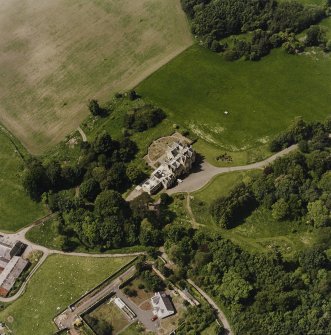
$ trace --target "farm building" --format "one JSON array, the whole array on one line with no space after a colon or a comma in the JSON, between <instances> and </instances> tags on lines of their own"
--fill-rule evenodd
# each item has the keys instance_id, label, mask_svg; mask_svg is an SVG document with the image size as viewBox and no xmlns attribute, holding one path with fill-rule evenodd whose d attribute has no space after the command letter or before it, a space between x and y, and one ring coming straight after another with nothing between
<instances>
[{"instance_id":1,"label":"farm building","mask_svg":"<svg viewBox=\"0 0 331 335\"><path fill-rule=\"evenodd\" d=\"M157 316L160 320L174 314L175 310L173 305L169 297L163 292L157 292L151 299L151 301L153 309L153 314Z\"/></svg>"},{"instance_id":2,"label":"farm building","mask_svg":"<svg viewBox=\"0 0 331 335\"><path fill-rule=\"evenodd\" d=\"M27 261L20 257L26 247L27 246L19 241L12 245L0 241L0 296L6 296L9 292L17 279L25 269L28 263Z\"/></svg>"},{"instance_id":3,"label":"farm building","mask_svg":"<svg viewBox=\"0 0 331 335\"><path fill-rule=\"evenodd\" d=\"M150 178L145 181L142 185L142 189L146 192L150 194L155 194L163 188L168 189L174 185L178 177L184 174L189 172L195 160L195 153L191 146L185 145L178 142L174 142L168 149L166 153L166 157L161 165L151 174Z\"/></svg>"}]
</instances>

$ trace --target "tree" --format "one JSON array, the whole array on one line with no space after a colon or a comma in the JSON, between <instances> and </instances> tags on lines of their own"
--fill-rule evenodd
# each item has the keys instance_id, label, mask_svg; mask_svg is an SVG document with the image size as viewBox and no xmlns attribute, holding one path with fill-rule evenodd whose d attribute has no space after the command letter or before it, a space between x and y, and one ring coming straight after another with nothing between
<instances>
[{"instance_id":1,"label":"tree","mask_svg":"<svg viewBox=\"0 0 331 335\"><path fill-rule=\"evenodd\" d=\"M94 151L98 154L102 154L111 155L114 149L113 142L111 136L105 132L102 132L102 133L98 135L93 143L93 147Z\"/></svg>"},{"instance_id":2,"label":"tree","mask_svg":"<svg viewBox=\"0 0 331 335\"><path fill-rule=\"evenodd\" d=\"M92 178L83 182L80 186L80 195L87 200L93 202L97 196L101 191L100 187L98 182Z\"/></svg>"},{"instance_id":3,"label":"tree","mask_svg":"<svg viewBox=\"0 0 331 335\"><path fill-rule=\"evenodd\" d=\"M119 217L115 216L111 216L111 217L107 219L102 223L99 224L100 233L103 244L106 248L110 249L111 248L119 248L123 245L124 235L124 227L123 220Z\"/></svg>"},{"instance_id":4,"label":"tree","mask_svg":"<svg viewBox=\"0 0 331 335\"><path fill-rule=\"evenodd\" d=\"M330 214L329 210L325 207L324 203L320 199L313 202L308 203L307 209L308 209L307 217L313 224L315 228L326 226L330 221Z\"/></svg>"},{"instance_id":5,"label":"tree","mask_svg":"<svg viewBox=\"0 0 331 335\"><path fill-rule=\"evenodd\" d=\"M325 45L327 41L326 38L326 33L325 28L318 25L313 25L309 28L308 29L306 34L306 38L305 42L307 46L316 46Z\"/></svg>"},{"instance_id":6,"label":"tree","mask_svg":"<svg viewBox=\"0 0 331 335\"><path fill-rule=\"evenodd\" d=\"M129 100L133 101L134 100L135 100L139 97L135 90L131 90L128 92L128 96Z\"/></svg>"},{"instance_id":7,"label":"tree","mask_svg":"<svg viewBox=\"0 0 331 335\"><path fill-rule=\"evenodd\" d=\"M62 169L60 163L57 161L51 160L46 166L46 174L49 180L52 189L60 189L62 185Z\"/></svg>"},{"instance_id":8,"label":"tree","mask_svg":"<svg viewBox=\"0 0 331 335\"><path fill-rule=\"evenodd\" d=\"M281 220L285 219L288 216L289 212L289 207L286 201L282 198L272 205L272 216L277 220Z\"/></svg>"},{"instance_id":9,"label":"tree","mask_svg":"<svg viewBox=\"0 0 331 335\"><path fill-rule=\"evenodd\" d=\"M223 295L228 299L236 302L239 303L244 299L248 298L253 288L247 281L242 278L241 278L239 274L232 270L230 270L224 274L222 281L221 288L220 286L221 294Z\"/></svg>"},{"instance_id":10,"label":"tree","mask_svg":"<svg viewBox=\"0 0 331 335\"><path fill-rule=\"evenodd\" d=\"M100 108L98 101L94 99L93 99L89 101L88 106L89 110L93 116L98 116L102 114L102 108Z\"/></svg>"},{"instance_id":11,"label":"tree","mask_svg":"<svg viewBox=\"0 0 331 335\"><path fill-rule=\"evenodd\" d=\"M43 193L48 191L50 186L50 182L47 176L45 169L42 165L40 161L35 159L30 161L24 172L23 177L22 183L25 190L33 201L40 201L41 197Z\"/></svg>"},{"instance_id":12,"label":"tree","mask_svg":"<svg viewBox=\"0 0 331 335\"><path fill-rule=\"evenodd\" d=\"M134 165L129 165L126 170L126 172L127 176L132 183L136 185L143 181L146 177L146 175L144 171L143 171L138 167Z\"/></svg>"},{"instance_id":13,"label":"tree","mask_svg":"<svg viewBox=\"0 0 331 335\"><path fill-rule=\"evenodd\" d=\"M107 190L100 193L97 197L95 201L95 211L96 215L102 219L106 219L115 216L119 218L126 218L129 214L129 207L126 201L122 198L121 194L115 191L111 190Z\"/></svg>"}]
</instances>

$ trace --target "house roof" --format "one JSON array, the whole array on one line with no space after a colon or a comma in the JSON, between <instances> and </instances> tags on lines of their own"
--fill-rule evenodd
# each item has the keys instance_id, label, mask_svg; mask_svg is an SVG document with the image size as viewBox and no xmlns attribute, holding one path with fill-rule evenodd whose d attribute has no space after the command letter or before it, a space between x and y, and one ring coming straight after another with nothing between
<instances>
[{"instance_id":1,"label":"house roof","mask_svg":"<svg viewBox=\"0 0 331 335\"><path fill-rule=\"evenodd\" d=\"M164 318L171 315L175 313L175 310L168 296L163 292L157 292L151 299L152 304L153 308L153 313L159 317L160 318Z\"/></svg>"}]
</instances>

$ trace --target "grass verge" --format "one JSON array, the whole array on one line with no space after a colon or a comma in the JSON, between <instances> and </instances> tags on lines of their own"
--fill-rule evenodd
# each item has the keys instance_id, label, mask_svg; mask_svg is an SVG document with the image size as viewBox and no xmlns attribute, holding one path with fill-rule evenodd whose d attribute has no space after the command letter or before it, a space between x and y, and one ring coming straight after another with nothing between
<instances>
[{"instance_id":1,"label":"grass verge","mask_svg":"<svg viewBox=\"0 0 331 335\"><path fill-rule=\"evenodd\" d=\"M0 230L11 232L16 231L46 214L41 204L32 201L26 194L22 186L21 179L24 163L23 158L26 154L25 150L15 138L8 132L4 128L0 126L0 142L1 146L0 159L0 186L1 190L0 203Z\"/></svg>"}]
</instances>

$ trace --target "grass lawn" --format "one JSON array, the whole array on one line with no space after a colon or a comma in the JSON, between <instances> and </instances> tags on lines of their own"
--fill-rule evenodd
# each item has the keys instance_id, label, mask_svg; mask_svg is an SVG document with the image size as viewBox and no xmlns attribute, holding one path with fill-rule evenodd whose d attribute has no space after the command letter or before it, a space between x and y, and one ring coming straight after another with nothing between
<instances>
[{"instance_id":1,"label":"grass lawn","mask_svg":"<svg viewBox=\"0 0 331 335\"><path fill-rule=\"evenodd\" d=\"M252 176L259 174L262 171L256 170L257 171L239 172L235 172L224 174L217 176L203 188L191 194L192 198L190 202L191 206L193 212L197 222L201 224L208 225L214 225L213 219L209 213L209 207L213 201L222 196L227 195L232 188L237 184L241 182L248 182Z\"/></svg>"},{"instance_id":2,"label":"grass lawn","mask_svg":"<svg viewBox=\"0 0 331 335\"><path fill-rule=\"evenodd\" d=\"M0 313L0 320L5 321L12 331L12 335L50 335L54 333L56 329L52 322L54 316L83 294L131 260L129 257L117 258L90 258L55 255L49 257L39 270L32 278L23 296L13 303Z\"/></svg>"},{"instance_id":3,"label":"grass lawn","mask_svg":"<svg viewBox=\"0 0 331 335\"><path fill-rule=\"evenodd\" d=\"M330 112L331 98L329 81L331 73L331 59L328 55L315 58L302 55L298 56L288 55L281 49L273 50L271 54L258 62L243 61L227 62L220 56L204 48L194 45L163 67L137 86L137 92L144 97L154 101L168 112L171 121L187 128L199 138L196 148L213 163L220 151L235 151L239 156L234 163L243 163L249 159L245 154L239 153L259 147L261 158L267 154L267 148L261 149L269 141L271 137L288 127L295 117L301 116L308 120L323 120ZM229 114L225 115L226 110Z\"/></svg>"},{"instance_id":4,"label":"grass lawn","mask_svg":"<svg viewBox=\"0 0 331 335\"><path fill-rule=\"evenodd\" d=\"M1 190L0 203L0 230L5 231L15 231L31 223L35 220L45 215L45 212L40 204L34 202L26 195L21 183L21 175L23 168L23 161L15 146L24 154L24 150L16 140L8 133L0 127L0 142L1 146L0 159L0 186Z\"/></svg>"},{"instance_id":5,"label":"grass lawn","mask_svg":"<svg viewBox=\"0 0 331 335\"><path fill-rule=\"evenodd\" d=\"M258 171L251 171L247 172L237 172L216 176L210 183L200 190L191 194L193 198L190 202L193 213L197 222L206 226L201 229L207 229L228 238L249 252L266 252L277 249L286 257L290 259L294 256L296 252L317 245L323 244L331 247L329 239L331 232L331 228L314 229L302 223L287 221L278 221L273 218L270 210L261 207L252 213L243 223L236 227L228 230L218 227L209 213L209 207L213 200L221 196L226 196L233 187L240 182L247 182L252 176L262 172Z\"/></svg>"},{"instance_id":6,"label":"grass lawn","mask_svg":"<svg viewBox=\"0 0 331 335\"><path fill-rule=\"evenodd\" d=\"M87 100L94 97L103 100L108 99L117 91L130 88L136 85L147 76L192 44L192 38L187 20L178 0L90 0L56 0L50 1L36 0L28 1L12 0L2 5L0 16L0 74L3 79L0 84L0 119L31 152L38 154L60 141L67 134L78 126L87 116Z\"/></svg>"},{"instance_id":7,"label":"grass lawn","mask_svg":"<svg viewBox=\"0 0 331 335\"><path fill-rule=\"evenodd\" d=\"M150 104L154 105L153 101L150 101L146 99L138 99L134 101L131 101L127 98L123 97L118 99L114 97L109 103L105 104L111 109L111 113L108 117L102 118L94 118L90 116L83 122L82 126L89 140L92 140L103 131L107 131L115 140L123 137L124 116L135 108L143 106L146 104ZM158 125L143 132L137 132L132 135L131 139L136 142L139 150L138 156L140 160L145 154L146 156L149 145L156 139L163 136L167 136L173 133L175 130L172 123L167 118Z\"/></svg>"},{"instance_id":8,"label":"grass lawn","mask_svg":"<svg viewBox=\"0 0 331 335\"><path fill-rule=\"evenodd\" d=\"M114 303L110 303L105 303L98 307L90 313L88 314L92 317L98 320L102 320L113 327L113 333L117 333L123 329L129 323L127 319L124 315Z\"/></svg>"},{"instance_id":9,"label":"grass lawn","mask_svg":"<svg viewBox=\"0 0 331 335\"><path fill-rule=\"evenodd\" d=\"M322 245L331 246L330 241L331 228L326 228L314 229L302 223L287 221L280 222L275 220L271 215L271 211L263 208L259 208L242 224L231 230L220 230L223 236L228 238L248 251L253 252L266 252L277 249L281 252L284 257L291 259L294 257L297 251L301 251L314 246L318 246Z\"/></svg>"},{"instance_id":10,"label":"grass lawn","mask_svg":"<svg viewBox=\"0 0 331 335\"><path fill-rule=\"evenodd\" d=\"M138 335L145 334L144 328L136 322L137 323L134 323L123 331L123 332L120 333L120 335Z\"/></svg>"}]
</instances>

